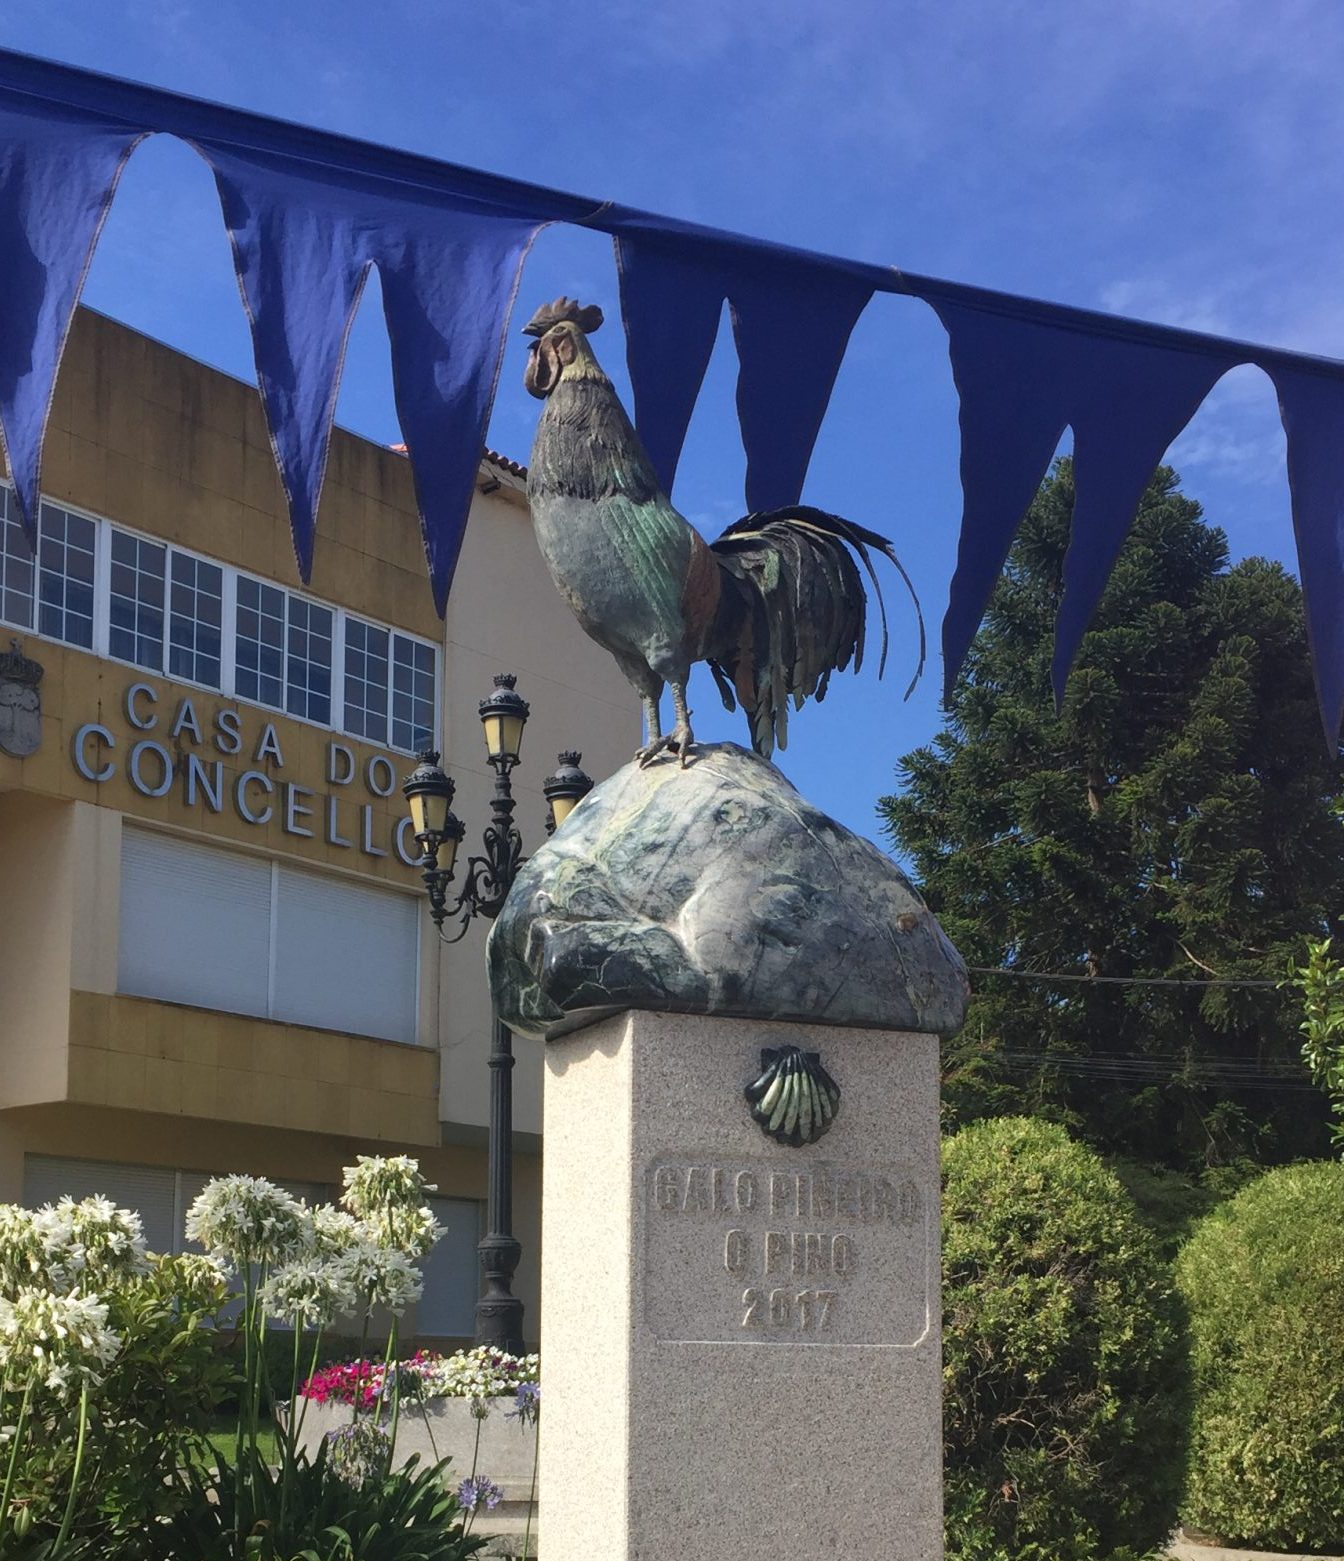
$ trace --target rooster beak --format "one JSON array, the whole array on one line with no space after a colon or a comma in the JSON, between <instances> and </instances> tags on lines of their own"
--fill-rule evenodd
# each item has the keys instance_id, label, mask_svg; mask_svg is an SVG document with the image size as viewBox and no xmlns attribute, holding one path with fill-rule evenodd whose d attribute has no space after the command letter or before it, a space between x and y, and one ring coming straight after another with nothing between
<instances>
[{"instance_id":1,"label":"rooster beak","mask_svg":"<svg viewBox=\"0 0 1344 1561\"><path fill-rule=\"evenodd\" d=\"M530 394L539 399L545 399L554 387L560 367L554 346L543 337L531 343L528 362L524 377L525 387Z\"/></svg>"}]
</instances>

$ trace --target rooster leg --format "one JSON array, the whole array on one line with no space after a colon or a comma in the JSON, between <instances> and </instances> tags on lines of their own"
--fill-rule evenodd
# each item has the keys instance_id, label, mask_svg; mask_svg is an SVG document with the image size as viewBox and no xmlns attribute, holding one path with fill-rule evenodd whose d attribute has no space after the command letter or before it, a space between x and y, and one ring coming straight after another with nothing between
<instances>
[{"instance_id":1,"label":"rooster leg","mask_svg":"<svg viewBox=\"0 0 1344 1561\"><path fill-rule=\"evenodd\" d=\"M687 704L686 686L683 682L672 681L672 691L675 720L674 730L667 741L669 747L680 754L681 768L687 767L691 748L694 741Z\"/></svg>"},{"instance_id":2,"label":"rooster leg","mask_svg":"<svg viewBox=\"0 0 1344 1561\"><path fill-rule=\"evenodd\" d=\"M644 694L640 695L649 736L648 743L636 750L635 759L641 767L645 767L660 753L667 747L667 740L662 735L658 695Z\"/></svg>"}]
</instances>

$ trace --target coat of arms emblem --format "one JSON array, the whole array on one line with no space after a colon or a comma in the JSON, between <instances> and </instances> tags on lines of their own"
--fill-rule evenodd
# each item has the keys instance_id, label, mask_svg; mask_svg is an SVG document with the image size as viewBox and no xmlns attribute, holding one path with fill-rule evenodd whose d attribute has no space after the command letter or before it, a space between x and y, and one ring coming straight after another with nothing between
<instances>
[{"instance_id":1,"label":"coat of arms emblem","mask_svg":"<svg viewBox=\"0 0 1344 1561\"><path fill-rule=\"evenodd\" d=\"M0 654L0 751L16 758L24 758L34 753L40 745L42 733L39 684L45 670L40 664L23 655L21 644L17 639L11 639L11 650Z\"/></svg>"}]
</instances>

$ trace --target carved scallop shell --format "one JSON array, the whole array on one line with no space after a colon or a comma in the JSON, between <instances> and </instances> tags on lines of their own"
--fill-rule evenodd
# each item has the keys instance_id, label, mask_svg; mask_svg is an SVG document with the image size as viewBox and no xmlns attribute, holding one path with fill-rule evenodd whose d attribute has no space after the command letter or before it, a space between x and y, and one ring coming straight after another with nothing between
<instances>
[{"instance_id":1,"label":"carved scallop shell","mask_svg":"<svg viewBox=\"0 0 1344 1561\"><path fill-rule=\"evenodd\" d=\"M840 1089L821 1064L819 1053L803 1051L795 1047L761 1049L761 1075L743 1091L753 1117L767 1135L793 1148L818 1141L829 1129L839 1109Z\"/></svg>"}]
</instances>

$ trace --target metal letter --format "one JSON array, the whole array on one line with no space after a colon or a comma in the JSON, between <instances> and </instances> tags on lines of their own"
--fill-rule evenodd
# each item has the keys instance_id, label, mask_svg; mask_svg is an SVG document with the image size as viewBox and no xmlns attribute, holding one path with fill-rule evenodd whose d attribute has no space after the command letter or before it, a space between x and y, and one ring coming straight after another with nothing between
<instances>
[{"instance_id":1,"label":"metal letter","mask_svg":"<svg viewBox=\"0 0 1344 1561\"><path fill-rule=\"evenodd\" d=\"M285 783L283 788L284 800L284 817L283 828L286 833L308 838L313 838L313 831L299 825L296 821L298 817L313 817L313 810L297 801L298 796L312 797L315 793L310 789L291 783Z\"/></svg>"},{"instance_id":2,"label":"metal letter","mask_svg":"<svg viewBox=\"0 0 1344 1561\"><path fill-rule=\"evenodd\" d=\"M327 781L331 784L347 785L352 781L356 766L354 753L347 745L333 740L328 745ZM345 773L337 773L342 766ZM337 763L343 760L343 765Z\"/></svg>"},{"instance_id":3,"label":"metal letter","mask_svg":"<svg viewBox=\"0 0 1344 1561\"><path fill-rule=\"evenodd\" d=\"M217 814L222 811L223 797L223 768L221 759L209 762L214 775L212 779L206 764L194 753L187 753L186 758L186 769L184 786L186 807L195 806L198 786L208 809Z\"/></svg>"},{"instance_id":4,"label":"metal letter","mask_svg":"<svg viewBox=\"0 0 1344 1561\"><path fill-rule=\"evenodd\" d=\"M177 738L183 730L190 730L193 742L199 744L202 740L202 734L192 701L188 696L179 702L170 727L170 737Z\"/></svg>"},{"instance_id":5,"label":"metal letter","mask_svg":"<svg viewBox=\"0 0 1344 1561\"><path fill-rule=\"evenodd\" d=\"M142 740L134 745L130 752L128 762L128 777L133 787L144 795L153 798L161 797L171 788L174 772L173 758L163 746L151 740ZM141 775L141 761L145 752L154 752L160 760L163 771L162 779L158 787L150 787Z\"/></svg>"},{"instance_id":6,"label":"metal letter","mask_svg":"<svg viewBox=\"0 0 1344 1561\"><path fill-rule=\"evenodd\" d=\"M391 762L385 755L374 755L369 759L366 769L366 780L369 790L375 795L381 797L390 796L396 787L396 774ZM375 771L386 774L386 784L380 786L375 779Z\"/></svg>"},{"instance_id":7,"label":"metal letter","mask_svg":"<svg viewBox=\"0 0 1344 1561\"><path fill-rule=\"evenodd\" d=\"M362 824L362 849L365 853L375 857L383 857L388 854L385 850L375 847L372 840L373 816L373 809L371 804L363 804L360 809Z\"/></svg>"},{"instance_id":8,"label":"metal letter","mask_svg":"<svg viewBox=\"0 0 1344 1561\"><path fill-rule=\"evenodd\" d=\"M157 691L150 685L143 682L135 682L127 688L125 696L125 710L127 718L131 725L140 730L153 729L157 723L157 714L151 714L143 718L137 712L135 702L138 696L142 696L148 700L151 707L157 703Z\"/></svg>"},{"instance_id":9,"label":"metal letter","mask_svg":"<svg viewBox=\"0 0 1344 1561\"><path fill-rule=\"evenodd\" d=\"M273 757L278 768L283 768L284 761L277 733L273 722L267 722L264 728L253 757L255 762L259 762L268 757Z\"/></svg>"},{"instance_id":10,"label":"metal letter","mask_svg":"<svg viewBox=\"0 0 1344 1561\"><path fill-rule=\"evenodd\" d=\"M406 843L414 822L409 816L404 816L398 821L394 834L394 841L396 853L403 865L414 868L419 866L421 856L408 850ZM412 842L414 845L414 837L410 836ZM335 801L334 796L331 801Z\"/></svg>"},{"instance_id":11,"label":"metal letter","mask_svg":"<svg viewBox=\"0 0 1344 1561\"><path fill-rule=\"evenodd\" d=\"M115 771L115 764L107 759L96 772L89 767L85 751L88 739L95 736L108 750L116 747L115 737L106 727L98 723L85 723L78 728L73 737L71 747L72 760L79 773L86 779L96 783L101 783L111 778Z\"/></svg>"},{"instance_id":12,"label":"metal letter","mask_svg":"<svg viewBox=\"0 0 1344 1561\"><path fill-rule=\"evenodd\" d=\"M354 843L339 834L337 826L338 818L338 798L333 794L327 794L327 823L326 836L327 842L333 845L349 848Z\"/></svg>"},{"instance_id":13,"label":"metal letter","mask_svg":"<svg viewBox=\"0 0 1344 1561\"><path fill-rule=\"evenodd\" d=\"M263 825L270 821L273 810L269 802L262 812L255 814L251 811L246 795L246 789L249 783L254 782L262 788L268 796L274 793L273 781L264 772L249 770L239 774L234 787L234 799L237 810L244 821L253 824Z\"/></svg>"},{"instance_id":14,"label":"metal letter","mask_svg":"<svg viewBox=\"0 0 1344 1561\"><path fill-rule=\"evenodd\" d=\"M216 735L214 741L220 752L227 755L236 755L241 751L242 743L240 712L235 709L226 708L217 711L215 717Z\"/></svg>"}]
</instances>

